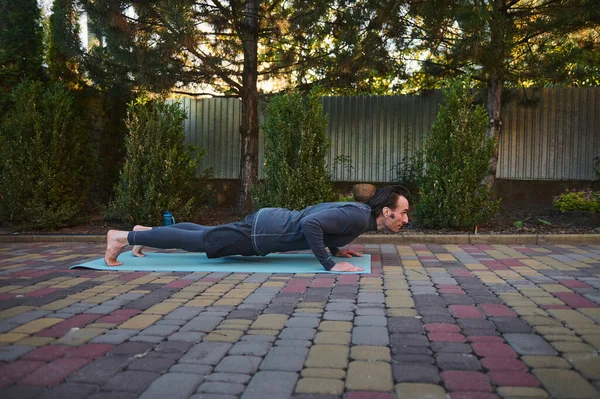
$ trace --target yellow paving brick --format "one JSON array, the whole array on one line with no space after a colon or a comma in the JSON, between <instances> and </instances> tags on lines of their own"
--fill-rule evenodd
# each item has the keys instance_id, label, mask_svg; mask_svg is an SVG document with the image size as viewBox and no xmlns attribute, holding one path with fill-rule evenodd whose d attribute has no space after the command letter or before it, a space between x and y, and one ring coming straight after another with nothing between
<instances>
[{"instance_id":1,"label":"yellow paving brick","mask_svg":"<svg viewBox=\"0 0 600 399\"><path fill-rule=\"evenodd\" d=\"M239 330L231 329L218 329L220 330L215 330L209 333L204 339L204 341L229 342L232 343L237 341L243 336L244 332Z\"/></svg>"},{"instance_id":2,"label":"yellow paving brick","mask_svg":"<svg viewBox=\"0 0 600 399\"><path fill-rule=\"evenodd\" d=\"M223 298L218 300L213 304L216 306L236 306L242 303L244 299L245 298Z\"/></svg>"},{"instance_id":3,"label":"yellow paving brick","mask_svg":"<svg viewBox=\"0 0 600 399\"><path fill-rule=\"evenodd\" d=\"M320 395L331 395L338 396L343 394L344 390L344 385L343 381L337 379L317 378L301 378L297 383L295 392L299 394Z\"/></svg>"},{"instance_id":4,"label":"yellow paving brick","mask_svg":"<svg viewBox=\"0 0 600 399\"><path fill-rule=\"evenodd\" d=\"M387 311L388 316L391 317L414 317L418 315L416 310L415 309L405 308L389 308Z\"/></svg>"},{"instance_id":5,"label":"yellow paving brick","mask_svg":"<svg viewBox=\"0 0 600 399\"><path fill-rule=\"evenodd\" d=\"M582 353L593 354L596 350L591 346L585 343L569 342L549 342L556 350L560 352L577 353Z\"/></svg>"},{"instance_id":6,"label":"yellow paving brick","mask_svg":"<svg viewBox=\"0 0 600 399\"><path fill-rule=\"evenodd\" d=\"M89 281L89 278L73 278L54 285L52 286L54 287L63 288L67 288L75 286L84 282Z\"/></svg>"},{"instance_id":7,"label":"yellow paving brick","mask_svg":"<svg viewBox=\"0 0 600 399\"><path fill-rule=\"evenodd\" d=\"M237 288L230 291L222 297L225 298L245 298L252 294L254 290L250 289L239 289Z\"/></svg>"},{"instance_id":8,"label":"yellow paving brick","mask_svg":"<svg viewBox=\"0 0 600 399\"><path fill-rule=\"evenodd\" d=\"M34 334L39 332L54 325L64 321L64 319L56 318L42 318L35 320L22 325L12 330L11 332L15 333Z\"/></svg>"},{"instance_id":9,"label":"yellow paving brick","mask_svg":"<svg viewBox=\"0 0 600 399\"><path fill-rule=\"evenodd\" d=\"M12 285L7 285L9 286L4 286L0 287L0 293L7 293L13 290L19 289L23 287L22 286Z\"/></svg>"},{"instance_id":10,"label":"yellow paving brick","mask_svg":"<svg viewBox=\"0 0 600 399\"><path fill-rule=\"evenodd\" d=\"M541 316L523 316L522 318L526 321L531 325L536 327L539 326L546 326L559 327L563 325L560 322L555 319L551 317Z\"/></svg>"},{"instance_id":11,"label":"yellow paving brick","mask_svg":"<svg viewBox=\"0 0 600 399\"><path fill-rule=\"evenodd\" d=\"M181 306L179 303L175 303L163 302L155 305L154 305L143 312L143 314L165 315L176 309Z\"/></svg>"},{"instance_id":12,"label":"yellow paving brick","mask_svg":"<svg viewBox=\"0 0 600 399\"><path fill-rule=\"evenodd\" d=\"M15 306L2 311L0 311L0 320L5 319L7 319L21 314L35 309L37 308L33 306Z\"/></svg>"},{"instance_id":13,"label":"yellow paving brick","mask_svg":"<svg viewBox=\"0 0 600 399\"><path fill-rule=\"evenodd\" d=\"M501 397L506 398L519 398L526 399L524 398L538 399L536 398L543 399L549 397L547 392L542 389L538 388L526 387L498 387L497 390Z\"/></svg>"},{"instance_id":14,"label":"yellow paving brick","mask_svg":"<svg viewBox=\"0 0 600 399\"><path fill-rule=\"evenodd\" d=\"M600 308L580 308L582 309L578 309L578 311L589 317L598 323L600 323ZM599 329L600 331L600 326Z\"/></svg>"},{"instance_id":15,"label":"yellow paving brick","mask_svg":"<svg viewBox=\"0 0 600 399\"><path fill-rule=\"evenodd\" d=\"M52 311L56 311L67 307L70 306L75 303L80 302L76 299L72 299L64 298L66 299L61 299L54 301L42 306L40 309L43 310Z\"/></svg>"},{"instance_id":16,"label":"yellow paving brick","mask_svg":"<svg viewBox=\"0 0 600 399\"><path fill-rule=\"evenodd\" d=\"M573 292L570 289L560 284L540 284L539 286L543 289L551 293L566 292Z\"/></svg>"},{"instance_id":17,"label":"yellow paving brick","mask_svg":"<svg viewBox=\"0 0 600 399\"><path fill-rule=\"evenodd\" d=\"M345 345L349 345L351 341L351 334L346 332L330 331L321 331L316 334L314 341L315 344L332 344Z\"/></svg>"},{"instance_id":18,"label":"yellow paving brick","mask_svg":"<svg viewBox=\"0 0 600 399\"><path fill-rule=\"evenodd\" d=\"M600 335L582 335L582 339L585 341L597 350L600 350Z\"/></svg>"},{"instance_id":19,"label":"yellow paving brick","mask_svg":"<svg viewBox=\"0 0 600 399\"><path fill-rule=\"evenodd\" d=\"M564 303L560 300L556 298L552 297L531 297L532 301L539 305L564 305Z\"/></svg>"},{"instance_id":20,"label":"yellow paving brick","mask_svg":"<svg viewBox=\"0 0 600 399\"><path fill-rule=\"evenodd\" d=\"M272 314L261 314L251 326L252 329L265 329L278 330L283 329L285 323L288 319L288 315Z\"/></svg>"},{"instance_id":21,"label":"yellow paving brick","mask_svg":"<svg viewBox=\"0 0 600 399\"><path fill-rule=\"evenodd\" d=\"M575 333L569 329L561 326L536 326L535 328L537 333L545 335L575 335Z\"/></svg>"},{"instance_id":22,"label":"yellow paving brick","mask_svg":"<svg viewBox=\"0 0 600 399\"><path fill-rule=\"evenodd\" d=\"M345 371L341 369L321 368L314 367L316 368L308 367L310 368L304 368L301 373L302 377L310 378L311 377L316 378L339 379L344 379L346 375Z\"/></svg>"},{"instance_id":23,"label":"yellow paving brick","mask_svg":"<svg viewBox=\"0 0 600 399\"><path fill-rule=\"evenodd\" d=\"M441 387L437 385L432 384L416 383L400 383L395 386L396 398L416 398L439 399L446 399L447 397L445 390Z\"/></svg>"},{"instance_id":24,"label":"yellow paving brick","mask_svg":"<svg viewBox=\"0 0 600 399\"><path fill-rule=\"evenodd\" d=\"M30 336L28 334L20 333L13 333L11 332L9 333L0 334L0 343L3 344L7 344L16 342L28 337Z\"/></svg>"},{"instance_id":25,"label":"yellow paving brick","mask_svg":"<svg viewBox=\"0 0 600 399\"><path fill-rule=\"evenodd\" d=\"M346 386L349 390L368 391L381 391L385 392L392 391L393 389L392 369L390 363L378 362L353 361L349 364L346 381Z\"/></svg>"},{"instance_id":26,"label":"yellow paving brick","mask_svg":"<svg viewBox=\"0 0 600 399\"><path fill-rule=\"evenodd\" d=\"M342 345L322 345L316 344L311 347L307 358L305 364L306 367L335 368L343 369L346 368L348 361L349 347Z\"/></svg>"},{"instance_id":27,"label":"yellow paving brick","mask_svg":"<svg viewBox=\"0 0 600 399\"><path fill-rule=\"evenodd\" d=\"M593 320L574 310L562 309L548 309L547 312L557 319L564 322L568 324L594 324Z\"/></svg>"},{"instance_id":28,"label":"yellow paving brick","mask_svg":"<svg viewBox=\"0 0 600 399\"><path fill-rule=\"evenodd\" d=\"M514 312L521 316L548 316L547 312L546 311L540 308L531 306L515 306L511 308Z\"/></svg>"},{"instance_id":29,"label":"yellow paving brick","mask_svg":"<svg viewBox=\"0 0 600 399\"><path fill-rule=\"evenodd\" d=\"M565 353L563 356L580 372L582 373L584 377L594 380L600 380L600 356L595 354L579 353Z\"/></svg>"},{"instance_id":30,"label":"yellow paving brick","mask_svg":"<svg viewBox=\"0 0 600 399\"><path fill-rule=\"evenodd\" d=\"M318 330L323 331L346 332L350 332L353 326L351 322L341 321L321 321L319 325Z\"/></svg>"},{"instance_id":31,"label":"yellow paving brick","mask_svg":"<svg viewBox=\"0 0 600 399\"><path fill-rule=\"evenodd\" d=\"M123 323L118 327L121 329L128 329L141 330L146 328L153 324L161 318L161 315L141 314L134 317Z\"/></svg>"},{"instance_id":32,"label":"yellow paving brick","mask_svg":"<svg viewBox=\"0 0 600 399\"><path fill-rule=\"evenodd\" d=\"M374 361L378 361L391 362L391 357L389 348L380 346L352 346L350 354L350 358L354 360Z\"/></svg>"},{"instance_id":33,"label":"yellow paving brick","mask_svg":"<svg viewBox=\"0 0 600 399\"><path fill-rule=\"evenodd\" d=\"M391 308L414 308L415 304L414 305L414 300L410 297L391 296L387 296L385 299L386 307Z\"/></svg>"},{"instance_id":34,"label":"yellow paving brick","mask_svg":"<svg viewBox=\"0 0 600 399\"><path fill-rule=\"evenodd\" d=\"M285 282L281 282L269 281L262 284L262 287L283 287L285 286Z\"/></svg>"},{"instance_id":35,"label":"yellow paving brick","mask_svg":"<svg viewBox=\"0 0 600 399\"><path fill-rule=\"evenodd\" d=\"M297 307L298 308L318 308L322 309L325 307L326 303L324 302L300 302Z\"/></svg>"},{"instance_id":36,"label":"yellow paving brick","mask_svg":"<svg viewBox=\"0 0 600 399\"><path fill-rule=\"evenodd\" d=\"M205 298L198 298L198 297L186 303L185 306L197 307L208 306L212 305L215 301L215 299Z\"/></svg>"}]
</instances>

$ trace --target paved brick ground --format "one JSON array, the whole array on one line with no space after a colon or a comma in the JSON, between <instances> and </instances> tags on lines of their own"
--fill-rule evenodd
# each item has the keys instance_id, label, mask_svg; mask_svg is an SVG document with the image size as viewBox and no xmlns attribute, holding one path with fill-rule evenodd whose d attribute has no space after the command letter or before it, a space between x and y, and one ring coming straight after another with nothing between
<instances>
[{"instance_id":1,"label":"paved brick ground","mask_svg":"<svg viewBox=\"0 0 600 399\"><path fill-rule=\"evenodd\" d=\"M174 398L305 398L382 399L405 398L600 398L600 246L410 245L356 245L373 256L373 274L361 276L354 275L103 272L67 269L76 262L103 255L103 245L80 243L0 243L0 398Z\"/></svg>"}]
</instances>

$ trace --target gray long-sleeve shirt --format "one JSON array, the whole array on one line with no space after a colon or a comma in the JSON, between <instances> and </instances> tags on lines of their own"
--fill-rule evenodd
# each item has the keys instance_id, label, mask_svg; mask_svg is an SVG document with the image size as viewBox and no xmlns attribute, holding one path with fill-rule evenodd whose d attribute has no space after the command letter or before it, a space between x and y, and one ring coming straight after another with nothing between
<instances>
[{"instance_id":1,"label":"gray long-sleeve shirt","mask_svg":"<svg viewBox=\"0 0 600 399\"><path fill-rule=\"evenodd\" d=\"M311 249L318 260L326 270L330 270L336 263L325 249L329 248L331 253L335 254L341 246L347 245L364 232L377 230L376 220L368 205L351 202L337 202L335 203L324 203L308 207L299 211L292 211L281 208L264 208L258 211L255 217L252 228L252 243L255 250L259 255L265 255L272 252L280 252L298 250Z\"/></svg>"}]
</instances>

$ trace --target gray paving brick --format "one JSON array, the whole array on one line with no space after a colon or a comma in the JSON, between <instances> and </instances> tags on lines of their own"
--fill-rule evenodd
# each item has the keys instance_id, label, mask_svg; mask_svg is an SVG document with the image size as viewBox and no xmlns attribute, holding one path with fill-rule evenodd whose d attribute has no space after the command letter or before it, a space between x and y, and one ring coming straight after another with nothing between
<instances>
[{"instance_id":1,"label":"gray paving brick","mask_svg":"<svg viewBox=\"0 0 600 399\"><path fill-rule=\"evenodd\" d=\"M465 343L451 342L431 342L431 349L435 352L459 353L471 353L472 349L470 345Z\"/></svg>"},{"instance_id":2,"label":"gray paving brick","mask_svg":"<svg viewBox=\"0 0 600 399\"><path fill-rule=\"evenodd\" d=\"M556 355L557 353L551 345L546 342L543 338L535 334L529 334L510 333L504 334L504 338L513 349L520 355Z\"/></svg>"},{"instance_id":3,"label":"gray paving brick","mask_svg":"<svg viewBox=\"0 0 600 399\"><path fill-rule=\"evenodd\" d=\"M221 361L221 360L231 348L233 344L214 342L202 342L193 347L181 358L180 363L186 363L215 365Z\"/></svg>"},{"instance_id":4,"label":"gray paving brick","mask_svg":"<svg viewBox=\"0 0 600 399\"><path fill-rule=\"evenodd\" d=\"M356 316L354 320L354 325L357 326L380 326L384 327L387 326L387 318L384 316Z\"/></svg>"},{"instance_id":5,"label":"gray paving brick","mask_svg":"<svg viewBox=\"0 0 600 399\"><path fill-rule=\"evenodd\" d=\"M166 338L170 341L181 341L195 343L200 343L206 334L204 333L188 331L189 332L183 332L179 331Z\"/></svg>"},{"instance_id":6,"label":"gray paving brick","mask_svg":"<svg viewBox=\"0 0 600 399\"><path fill-rule=\"evenodd\" d=\"M159 320L153 325L156 325L177 326L181 327L182 326L187 322L186 320L178 319L164 319L164 318Z\"/></svg>"},{"instance_id":7,"label":"gray paving brick","mask_svg":"<svg viewBox=\"0 0 600 399\"><path fill-rule=\"evenodd\" d=\"M246 387L242 384L230 382L212 382L208 381L201 384L198 388L197 392L200 393L229 394L227 395L240 395Z\"/></svg>"},{"instance_id":8,"label":"gray paving brick","mask_svg":"<svg viewBox=\"0 0 600 399\"><path fill-rule=\"evenodd\" d=\"M284 328L280 334L278 339L291 340L309 340L313 339L316 333L316 328L309 328L293 327L291 328Z\"/></svg>"},{"instance_id":9,"label":"gray paving brick","mask_svg":"<svg viewBox=\"0 0 600 399\"><path fill-rule=\"evenodd\" d=\"M126 367L133 360L126 356L106 356L104 357L96 358L93 362L85 366L69 376L69 382L79 382L100 385L102 385L115 375Z\"/></svg>"},{"instance_id":10,"label":"gray paving brick","mask_svg":"<svg viewBox=\"0 0 600 399\"><path fill-rule=\"evenodd\" d=\"M234 373L212 373L206 377L206 381L218 382L219 381L234 383L241 384L245 384L249 381L251 377L250 375Z\"/></svg>"},{"instance_id":11,"label":"gray paving brick","mask_svg":"<svg viewBox=\"0 0 600 399\"><path fill-rule=\"evenodd\" d=\"M317 317L292 317L285 322L285 327L295 327L312 328L316 328L319 324L321 320Z\"/></svg>"},{"instance_id":12,"label":"gray paving brick","mask_svg":"<svg viewBox=\"0 0 600 399\"><path fill-rule=\"evenodd\" d=\"M160 374L154 372L132 371L124 371L118 373L102 386L102 390L107 391L123 391L135 393L143 393L152 383L154 381L160 377Z\"/></svg>"},{"instance_id":13,"label":"gray paving brick","mask_svg":"<svg viewBox=\"0 0 600 399\"><path fill-rule=\"evenodd\" d=\"M368 307L358 307L355 312L357 316L386 316L385 311L386 310L382 308Z\"/></svg>"},{"instance_id":14,"label":"gray paving brick","mask_svg":"<svg viewBox=\"0 0 600 399\"><path fill-rule=\"evenodd\" d=\"M227 356L223 358L215 368L215 371L220 372L231 373L252 374L257 371L262 359L256 356Z\"/></svg>"},{"instance_id":15,"label":"gray paving brick","mask_svg":"<svg viewBox=\"0 0 600 399\"><path fill-rule=\"evenodd\" d=\"M392 366L393 379L397 382L428 383L435 384L440 383L440 375L437 367L433 365L421 364L397 364Z\"/></svg>"},{"instance_id":16,"label":"gray paving brick","mask_svg":"<svg viewBox=\"0 0 600 399\"><path fill-rule=\"evenodd\" d=\"M169 372L174 373L186 373L202 375L210 375L214 367L208 365L192 364L187 364L179 363L172 366L169 370Z\"/></svg>"},{"instance_id":17,"label":"gray paving brick","mask_svg":"<svg viewBox=\"0 0 600 399\"><path fill-rule=\"evenodd\" d=\"M410 334L392 334L390 338L392 346L400 345L405 346L413 346L415 347L428 346L429 342L427 338L424 334Z\"/></svg>"},{"instance_id":18,"label":"gray paving brick","mask_svg":"<svg viewBox=\"0 0 600 399\"><path fill-rule=\"evenodd\" d=\"M422 321L413 317L389 317L388 320L388 329L390 333L423 333L424 329Z\"/></svg>"},{"instance_id":19,"label":"gray paving brick","mask_svg":"<svg viewBox=\"0 0 600 399\"><path fill-rule=\"evenodd\" d=\"M153 325L141 331L139 335L151 335L161 337L165 337L174 333L179 330L179 326L157 325Z\"/></svg>"},{"instance_id":20,"label":"gray paving brick","mask_svg":"<svg viewBox=\"0 0 600 399\"><path fill-rule=\"evenodd\" d=\"M294 347L309 347L312 345L311 341L307 340L289 340L285 339L287 340L279 340L275 342L276 347L277 346Z\"/></svg>"},{"instance_id":21,"label":"gray paving brick","mask_svg":"<svg viewBox=\"0 0 600 399\"><path fill-rule=\"evenodd\" d=\"M243 399L288 398L291 397L299 375L297 373L278 371L260 371L254 375L241 397ZM276 384L272 383L277 380Z\"/></svg>"},{"instance_id":22,"label":"gray paving brick","mask_svg":"<svg viewBox=\"0 0 600 399\"><path fill-rule=\"evenodd\" d=\"M134 336L129 339L130 342L141 342L152 343L157 344L163 341L165 339L163 337L147 335L136 335L138 336Z\"/></svg>"},{"instance_id":23,"label":"gray paving brick","mask_svg":"<svg viewBox=\"0 0 600 399\"><path fill-rule=\"evenodd\" d=\"M435 360L432 356L424 355L400 354L392 356L392 359L395 364L408 364L417 363L434 364Z\"/></svg>"},{"instance_id":24,"label":"gray paving brick","mask_svg":"<svg viewBox=\"0 0 600 399\"><path fill-rule=\"evenodd\" d=\"M135 342L126 342L115 347L110 350L109 354L113 356L123 355L128 356L144 356L150 352L155 346L151 343Z\"/></svg>"},{"instance_id":25,"label":"gray paving brick","mask_svg":"<svg viewBox=\"0 0 600 399\"><path fill-rule=\"evenodd\" d=\"M213 330L216 326L220 324L224 317L218 316L213 316L201 314L200 315L192 319L181 328L182 332L192 331L197 332L209 332Z\"/></svg>"},{"instance_id":26,"label":"gray paving brick","mask_svg":"<svg viewBox=\"0 0 600 399\"><path fill-rule=\"evenodd\" d=\"M197 394L190 397L190 399L238 399L238 396L234 395L221 394L205 393L200 393L202 394Z\"/></svg>"},{"instance_id":27,"label":"gray paving brick","mask_svg":"<svg viewBox=\"0 0 600 399\"><path fill-rule=\"evenodd\" d=\"M168 319L182 320L186 320L184 321L190 320L199 315L203 311L203 307L189 307L183 306L174 310L163 317L163 319L170 320Z\"/></svg>"},{"instance_id":28,"label":"gray paving brick","mask_svg":"<svg viewBox=\"0 0 600 399\"><path fill-rule=\"evenodd\" d=\"M100 314L107 315L120 308L120 305L109 305L101 304L103 305L95 306L83 312L85 313Z\"/></svg>"},{"instance_id":29,"label":"gray paving brick","mask_svg":"<svg viewBox=\"0 0 600 399\"><path fill-rule=\"evenodd\" d=\"M228 352L229 355L242 355L263 356L267 353L272 346L270 342L263 341L255 342L242 341L236 343Z\"/></svg>"},{"instance_id":30,"label":"gray paving brick","mask_svg":"<svg viewBox=\"0 0 600 399\"><path fill-rule=\"evenodd\" d=\"M98 386L90 384L76 383L63 383L54 387L47 392L43 395L43 399L62 399L66 398L73 399L83 399L87 398L94 393L99 390Z\"/></svg>"},{"instance_id":31,"label":"gray paving brick","mask_svg":"<svg viewBox=\"0 0 600 399\"><path fill-rule=\"evenodd\" d=\"M19 326L19 324L14 324L3 321L4 322L0 322L0 334L7 332Z\"/></svg>"},{"instance_id":32,"label":"gray paving brick","mask_svg":"<svg viewBox=\"0 0 600 399\"><path fill-rule=\"evenodd\" d=\"M262 335L256 334L258 335L251 334L253 335L245 335L241 337L240 341L257 342L274 342L276 339L276 337L269 335Z\"/></svg>"},{"instance_id":33,"label":"gray paving brick","mask_svg":"<svg viewBox=\"0 0 600 399\"><path fill-rule=\"evenodd\" d=\"M534 332L533 328L529 324L523 320L519 318L513 317L492 317L491 320L496 326L497 329L502 333L524 333L529 334Z\"/></svg>"},{"instance_id":34,"label":"gray paving brick","mask_svg":"<svg viewBox=\"0 0 600 399\"><path fill-rule=\"evenodd\" d=\"M325 308L326 311L333 311L350 312L354 311L356 309L356 305L354 303L346 302L342 302L340 303L328 303Z\"/></svg>"},{"instance_id":35,"label":"gray paving brick","mask_svg":"<svg viewBox=\"0 0 600 399\"><path fill-rule=\"evenodd\" d=\"M197 388L202 382L204 378L203 376L186 373L174 373L170 372L161 376L157 379L153 381L151 385L145 390L139 398L142 399L163 399L167 397L170 399L186 399L194 393Z\"/></svg>"},{"instance_id":36,"label":"gray paving brick","mask_svg":"<svg viewBox=\"0 0 600 399\"><path fill-rule=\"evenodd\" d=\"M389 345L389 341L388 330L383 327L354 327L352 330L352 343L355 345L364 345L385 346Z\"/></svg>"},{"instance_id":37,"label":"gray paving brick","mask_svg":"<svg viewBox=\"0 0 600 399\"><path fill-rule=\"evenodd\" d=\"M45 387L30 386L18 385L14 385L0 390L0 397L3 399L36 399L43 395L46 390ZM13 272L17 269L10 269L10 272Z\"/></svg>"},{"instance_id":38,"label":"gray paving brick","mask_svg":"<svg viewBox=\"0 0 600 399\"><path fill-rule=\"evenodd\" d=\"M474 355L466 353L438 353L435 357L438 367L447 370L481 370L481 365L478 360Z\"/></svg>"},{"instance_id":39,"label":"gray paving brick","mask_svg":"<svg viewBox=\"0 0 600 399\"><path fill-rule=\"evenodd\" d=\"M260 366L260 370L287 371L300 371L303 367L308 352L308 348L302 347L286 347L278 346L270 349Z\"/></svg>"},{"instance_id":40,"label":"gray paving brick","mask_svg":"<svg viewBox=\"0 0 600 399\"><path fill-rule=\"evenodd\" d=\"M128 366L128 370L147 371L161 373L161 374L167 372L175 363L176 360L162 357L150 357L146 356L141 358L137 358Z\"/></svg>"},{"instance_id":41,"label":"gray paving brick","mask_svg":"<svg viewBox=\"0 0 600 399\"><path fill-rule=\"evenodd\" d=\"M118 345L123 343L131 337L135 335L140 332L138 330L124 329L117 329L113 330L109 330L104 334L96 337L91 340L90 343L100 343Z\"/></svg>"},{"instance_id":42,"label":"gray paving brick","mask_svg":"<svg viewBox=\"0 0 600 399\"><path fill-rule=\"evenodd\" d=\"M351 312L331 311L325 311L323 318L324 320L341 321L352 321L355 315Z\"/></svg>"},{"instance_id":43,"label":"gray paving brick","mask_svg":"<svg viewBox=\"0 0 600 399\"><path fill-rule=\"evenodd\" d=\"M359 292L357 302L360 303L373 303L375 304L380 303L384 303L385 299L384 295L385 294L381 293Z\"/></svg>"},{"instance_id":44,"label":"gray paving brick","mask_svg":"<svg viewBox=\"0 0 600 399\"><path fill-rule=\"evenodd\" d=\"M175 341L166 341L168 342L163 342L156 346L153 351L149 352L147 356L156 357L163 357L176 360L180 359L193 345L192 343Z\"/></svg>"},{"instance_id":45,"label":"gray paving brick","mask_svg":"<svg viewBox=\"0 0 600 399\"><path fill-rule=\"evenodd\" d=\"M2 321L2 324L7 323L15 325L21 325L46 316L51 313L51 311L35 310L36 311L29 311L7 319ZM54 315L50 316L54 318Z\"/></svg>"},{"instance_id":46,"label":"gray paving brick","mask_svg":"<svg viewBox=\"0 0 600 399\"><path fill-rule=\"evenodd\" d=\"M37 348L36 347L17 344L12 344L14 345L9 345L0 347L0 361L5 361L9 362L17 359L27 353Z\"/></svg>"}]
</instances>

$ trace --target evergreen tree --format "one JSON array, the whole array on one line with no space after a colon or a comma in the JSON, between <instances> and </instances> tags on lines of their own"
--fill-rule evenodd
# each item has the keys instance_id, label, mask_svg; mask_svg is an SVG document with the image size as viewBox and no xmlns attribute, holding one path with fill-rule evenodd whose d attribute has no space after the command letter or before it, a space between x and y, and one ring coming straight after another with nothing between
<instances>
[{"instance_id":1,"label":"evergreen tree","mask_svg":"<svg viewBox=\"0 0 600 399\"><path fill-rule=\"evenodd\" d=\"M43 75L42 59L43 43L43 33L41 23L41 11L36 0L21 0L17 1L5 0L0 0L0 115L4 113L8 104L10 92L26 77L32 79L40 79Z\"/></svg>"},{"instance_id":2,"label":"evergreen tree","mask_svg":"<svg viewBox=\"0 0 600 399\"><path fill-rule=\"evenodd\" d=\"M49 66L48 71L51 79L64 82L72 88L76 88L80 79L78 68L79 68L79 59L81 55L79 32L80 32L78 21L79 15L73 0L53 0L52 13L50 17L50 40L48 52L48 62Z\"/></svg>"}]
</instances>

